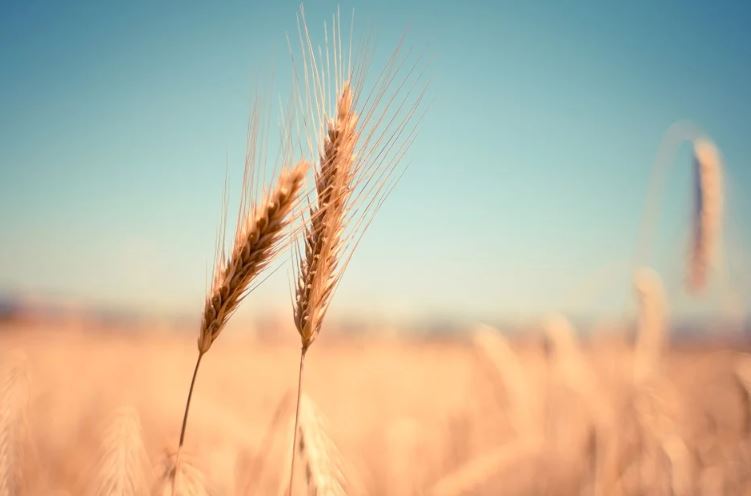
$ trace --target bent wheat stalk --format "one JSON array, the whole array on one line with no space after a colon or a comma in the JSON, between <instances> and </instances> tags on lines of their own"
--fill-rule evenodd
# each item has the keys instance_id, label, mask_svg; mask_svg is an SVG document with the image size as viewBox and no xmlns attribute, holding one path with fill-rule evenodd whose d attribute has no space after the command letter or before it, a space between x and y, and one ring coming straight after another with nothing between
<instances>
[{"instance_id":1,"label":"bent wheat stalk","mask_svg":"<svg viewBox=\"0 0 751 496\"><path fill-rule=\"evenodd\" d=\"M659 201L663 188L667 169L680 145L687 141L693 145L695 178L694 183L695 195L692 228L693 232L688 263L687 289L693 292L697 292L705 288L711 266L714 261L720 240L724 193L723 186L722 162L716 146L695 126L688 122L679 122L672 125L665 133L652 169L635 255L636 266L651 265L651 252L656 224L659 216Z\"/></svg>"},{"instance_id":2,"label":"bent wheat stalk","mask_svg":"<svg viewBox=\"0 0 751 496\"><path fill-rule=\"evenodd\" d=\"M252 208L244 220L238 222L233 249L227 262L220 254L215 271L211 290L206 299L198 341L198 354L191 381L183 417L178 450L183 446L189 409L198 371L202 358L222 331L227 321L247 292L250 284L269 263L279 249L288 217L294 206L308 166L306 162L302 161L292 169L283 170L275 188L264 196L263 200Z\"/></svg>"}]
</instances>

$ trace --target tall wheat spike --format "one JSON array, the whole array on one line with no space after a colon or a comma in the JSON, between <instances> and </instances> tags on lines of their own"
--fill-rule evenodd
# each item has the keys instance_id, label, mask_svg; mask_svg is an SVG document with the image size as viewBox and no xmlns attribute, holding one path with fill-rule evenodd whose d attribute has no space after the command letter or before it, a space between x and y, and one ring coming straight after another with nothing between
<instances>
[{"instance_id":1,"label":"tall wheat spike","mask_svg":"<svg viewBox=\"0 0 751 496\"><path fill-rule=\"evenodd\" d=\"M295 168L283 170L274 189L266 193L260 202L245 212L242 205L235 236L234 244L230 257L226 261L222 249L217 260L212 287L206 299L198 341L198 353L189 389L180 435L179 448L183 446L189 409L197 374L202 358L222 331L228 319L248 292L250 284L270 262L280 247L289 217L294 208L308 165L305 161L301 161ZM253 176L246 170L246 178ZM244 191L248 189L248 185L244 185Z\"/></svg>"},{"instance_id":2,"label":"tall wheat spike","mask_svg":"<svg viewBox=\"0 0 751 496\"><path fill-rule=\"evenodd\" d=\"M24 357L20 355L2 355L4 363L0 364L0 496L14 496L22 493L24 485L24 452L27 425L26 412L28 397L28 376Z\"/></svg>"},{"instance_id":3,"label":"tall wheat spike","mask_svg":"<svg viewBox=\"0 0 751 496\"><path fill-rule=\"evenodd\" d=\"M147 474L148 460L142 440L141 426L136 411L131 408L123 408L117 411L104 436L98 469L92 494L98 496L136 496L148 493L149 489L149 478Z\"/></svg>"},{"instance_id":4,"label":"tall wheat spike","mask_svg":"<svg viewBox=\"0 0 751 496\"><path fill-rule=\"evenodd\" d=\"M319 158L314 170L315 197L310 203L308 218L303 220L302 248L297 254L293 311L294 321L301 340L296 410L288 491L292 491L297 436L305 354L319 334L334 293L357 245L374 215L399 178L393 174L413 139L416 128L411 122L422 98L422 92L416 97L409 90L414 81L412 69L404 76L399 75L399 57L393 57L375 83L372 92L364 97L365 68L352 60L351 40L348 56L344 54L341 38L341 22L338 13L333 17L330 49L328 29L324 26L326 51L314 50L302 8L297 22L302 60L302 81L294 74L296 82L302 87L298 97L298 106L304 115L303 126L314 126L305 130L309 152Z\"/></svg>"},{"instance_id":5,"label":"tall wheat spike","mask_svg":"<svg viewBox=\"0 0 751 496\"><path fill-rule=\"evenodd\" d=\"M699 138L694 143L695 182L694 225L691 255L689 263L689 273L688 282L690 290L699 291L707 285L708 273L715 259L721 228L724 195L723 190L722 164L719 152L713 143L705 138Z\"/></svg>"},{"instance_id":6,"label":"tall wheat spike","mask_svg":"<svg viewBox=\"0 0 751 496\"><path fill-rule=\"evenodd\" d=\"M667 307L664 291L659 275L653 270L648 268L639 268L634 277L634 286L638 307L638 331L636 343L634 363L634 376L637 382L644 380L657 370L666 339Z\"/></svg>"}]
</instances>

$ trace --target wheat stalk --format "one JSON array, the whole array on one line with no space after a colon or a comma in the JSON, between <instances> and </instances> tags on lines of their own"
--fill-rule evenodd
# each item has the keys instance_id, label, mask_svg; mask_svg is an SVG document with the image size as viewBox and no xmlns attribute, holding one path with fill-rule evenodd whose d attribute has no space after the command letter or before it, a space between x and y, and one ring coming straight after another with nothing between
<instances>
[{"instance_id":1,"label":"wheat stalk","mask_svg":"<svg viewBox=\"0 0 751 496\"><path fill-rule=\"evenodd\" d=\"M500 445L472 458L456 469L447 473L434 483L427 493L432 496L458 496L464 494L472 494L472 490L500 472L534 455L541 448L541 440L535 436L528 438L520 438L510 443Z\"/></svg>"},{"instance_id":2,"label":"wheat stalk","mask_svg":"<svg viewBox=\"0 0 751 496\"><path fill-rule=\"evenodd\" d=\"M655 372L659 364L659 360L667 338L666 333L666 304L664 290L659 276L654 270L647 268L640 268L634 276L634 285L638 306L638 332L636 344L634 364L634 376L637 382L642 381Z\"/></svg>"},{"instance_id":3,"label":"wheat stalk","mask_svg":"<svg viewBox=\"0 0 751 496\"><path fill-rule=\"evenodd\" d=\"M586 357L578 341L575 329L570 321L563 314L550 314L543 323L547 342L559 373L564 384L571 389L587 398L591 398L596 395L597 385L595 379L596 375Z\"/></svg>"},{"instance_id":4,"label":"wheat stalk","mask_svg":"<svg viewBox=\"0 0 751 496\"><path fill-rule=\"evenodd\" d=\"M146 494L148 490L148 480L145 468L149 465L142 439L141 426L136 411L130 408L125 408L118 411L105 434L102 445L101 461L98 469L92 494L99 496L136 496Z\"/></svg>"},{"instance_id":5,"label":"wheat stalk","mask_svg":"<svg viewBox=\"0 0 751 496\"><path fill-rule=\"evenodd\" d=\"M399 76L398 49L376 82L373 91L363 99L364 67L352 62L351 39L348 57L344 55L341 39L341 25L338 13L333 18L330 50L327 28L324 24L326 52L314 49L301 6L298 20L303 80L294 79L304 90L299 93L297 103L306 116L302 126L315 126L305 132L310 153L319 157L315 172L315 199L311 202L308 219L303 222L303 247L297 258L293 317L301 342L295 421L288 491L292 491L297 436L305 354L319 334L334 293L357 245L379 207L395 185L394 173L415 135L416 126L411 123L425 91L416 96L406 89L415 82L412 70L403 76Z\"/></svg>"},{"instance_id":6,"label":"wheat stalk","mask_svg":"<svg viewBox=\"0 0 751 496\"><path fill-rule=\"evenodd\" d=\"M319 166L315 175L317 202L311 209L309 224L304 227L304 245L305 257L300 259L293 313L296 328L301 338L301 348L298 381L298 400L296 410L296 425L299 414L299 396L301 392L305 354L319 333L324 316L330 303L334 288L341 275L339 258L342 246L342 235L353 178L354 145L357 139L356 123L357 119L352 107L352 95L349 83L345 82L337 103L336 118L329 122ZM295 457L293 452L290 471L290 492L291 490Z\"/></svg>"},{"instance_id":7,"label":"wheat stalk","mask_svg":"<svg viewBox=\"0 0 751 496\"><path fill-rule=\"evenodd\" d=\"M222 331L227 321L247 292L250 284L269 263L281 245L284 230L301 188L308 165L305 161L301 161L296 167L282 171L275 188L270 192L242 218L238 221L233 248L229 258L226 262L222 253L218 258L211 289L206 299L198 341L198 354L189 389L180 435L179 448L183 446L189 408L197 374L202 358Z\"/></svg>"},{"instance_id":8,"label":"wheat stalk","mask_svg":"<svg viewBox=\"0 0 751 496\"><path fill-rule=\"evenodd\" d=\"M688 282L690 290L697 291L702 289L707 285L708 272L714 260L720 235L723 204L723 187L721 158L717 149L712 142L704 138L694 140L695 183L694 225L691 255L689 262L689 273Z\"/></svg>"},{"instance_id":9,"label":"wheat stalk","mask_svg":"<svg viewBox=\"0 0 751 496\"><path fill-rule=\"evenodd\" d=\"M495 376L499 379L508 396L511 409L510 416L517 434L521 437L535 435L537 407L533 393L534 389L522 363L520 358L500 331L484 324L480 324L472 331L472 342L479 353L492 368Z\"/></svg>"},{"instance_id":10,"label":"wheat stalk","mask_svg":"<svg viewBox=\"0 0 751 496\"><path fill-rule=\"evenodd\" d=\"M23 467L24 445L26 434L26 407L28 399L28 377L24 358L19 355L10 357L0 370L0 496L12 496L22 492L23 482Z\"/></svg>"}]
</instances>

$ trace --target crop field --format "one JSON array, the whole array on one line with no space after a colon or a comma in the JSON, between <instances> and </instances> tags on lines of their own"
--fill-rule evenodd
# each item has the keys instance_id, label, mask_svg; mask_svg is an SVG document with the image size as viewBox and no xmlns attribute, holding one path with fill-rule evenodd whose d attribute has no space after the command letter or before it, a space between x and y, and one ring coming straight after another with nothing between
<instances>
[{"instance_id":1,"label":"crop field","mask_svg":"<svg viewBox=\"0 0 751 496\"><path fill-rule=\"evenodd\" d=\"M634 352L624 339L610 336L562 349L542 336L510 343L487 328L476 331L477 340L398 340L374 337L324 339L309 359L305 393L314 399L320 425L334 449L317 462L336 465L350 494L745 494L751 487L748 465L751 455L751 356L722 346L684 346L666 350L654 375L637 385L632 378ZM4 400L2 421L20 414L24 428L14 460L28 477L22 480L29 494L87 494L109 477L100 461L114 441L143 447L139 474L129 474L152 488L160 476L165 458L173 452L196 341L176 335L89 329L85 331L3 327L0 342L3 351L4 395L13 387L24 400L21 412L7 411L14 405ZM200 398L192 412L191 435L186 445L192 463L210 494L277 494L285 490L292 424L297 348L292 343L245 338L230 339L217 346L196 386ZM137 424L128 441L113 439L107 434L126 415ZM18 426L2 424L3 441L7 443Z\"/></svg>"}]
</instances>

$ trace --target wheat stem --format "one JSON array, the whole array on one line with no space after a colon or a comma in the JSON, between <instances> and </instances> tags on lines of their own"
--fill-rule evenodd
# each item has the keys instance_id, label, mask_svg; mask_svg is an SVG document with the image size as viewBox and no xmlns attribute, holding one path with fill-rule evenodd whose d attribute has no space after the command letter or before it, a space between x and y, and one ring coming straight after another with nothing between
<instances>
[{"instance_id":1,"label":"wheat stem","mask_svg":"<svg viewBox=\"0 0 751 496\"><path fill-rule=\"evenodd\" d=\"M297 392L294 426L292 448L292 453L290 467L290 474L287 495L291 496L292 492L292 486L294 478L294 473L296 454L296 449L299 419L303 376L304 360L306 354L307 348L301 348L299 368Z\"/></svg>"},{"instance_id":2,"label":"wheat stem","mask_svg":"<svg viewBox=\"0 0 751 496\"><path fill-rule=\"evenodd\" d=\"M201 360L204 354L199 352L195 365L190 385L185 407L184 412L178 447L178 451L183 447L184 441L188 416L192 397L197 375Z\"/></svg>"}]
</instances>

